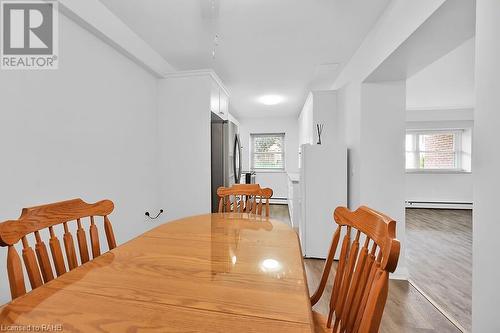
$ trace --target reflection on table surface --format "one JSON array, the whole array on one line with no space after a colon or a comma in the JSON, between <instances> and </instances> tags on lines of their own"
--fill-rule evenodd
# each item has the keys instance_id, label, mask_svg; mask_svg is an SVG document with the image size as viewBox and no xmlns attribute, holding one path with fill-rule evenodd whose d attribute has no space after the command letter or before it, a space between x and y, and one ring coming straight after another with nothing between
<instances>
[{"instance_id":1,"label":"reflection on table surface","mask_svg":"<svg viewBox=\"0 0 500 333\"><path fill-rule=\"evenodd\" d=\"M228 213L200 215L165 223L131 240L21 297L3 307L0 313L0 324L34 324L62 323L65 331L121 331L139 327L161 331L165 326L182 331L187 329L197 331L245 330L249 327L259 327L278 332L310 332L311 314L297 234L287 224L267 218L244 214Z\"/></svg>"}]
</instances>

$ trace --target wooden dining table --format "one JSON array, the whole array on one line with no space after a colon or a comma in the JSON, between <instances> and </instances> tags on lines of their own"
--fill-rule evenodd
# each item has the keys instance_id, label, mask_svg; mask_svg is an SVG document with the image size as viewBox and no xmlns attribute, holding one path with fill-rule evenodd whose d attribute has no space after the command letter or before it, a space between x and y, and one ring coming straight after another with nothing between
<instances>
[{"instance_id":1,"label":"wooden dining table","mask_svg":"<svg viewBox=\"0 0 500 333\"><path fill-rule=\"evenodd\" d=\"M286 224L269 218L244 214L227 213L194 216L165 223L72 270L0 308L0 327L4 330L31 327L31 331L51 331L74 332L291 332L313 332L312 315L300 245L296 232Z\"/></svg>"}]
</instances>

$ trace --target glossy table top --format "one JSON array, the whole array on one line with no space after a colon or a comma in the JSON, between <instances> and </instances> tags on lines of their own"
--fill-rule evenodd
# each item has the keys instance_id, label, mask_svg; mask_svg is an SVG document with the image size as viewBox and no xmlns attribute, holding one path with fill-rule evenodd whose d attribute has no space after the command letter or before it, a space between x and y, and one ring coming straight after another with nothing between
<instances>
[{"instance_id":1,"label":"glossy table top","mask_svg":"<svg viewBox=\"0 0 500 333\"><path fill-rule=\"evenodd\" d=\"M164 224L71 271L4 306L0 313L0 324L4 327L11 325L53 325L56 330L61 327L64 332L126 332L154 331L159 332L312 332L312 316L300 249L297 235L290 227L278 221L244 214L210 214L186 218Z\"/></svg>"}]
</instances>

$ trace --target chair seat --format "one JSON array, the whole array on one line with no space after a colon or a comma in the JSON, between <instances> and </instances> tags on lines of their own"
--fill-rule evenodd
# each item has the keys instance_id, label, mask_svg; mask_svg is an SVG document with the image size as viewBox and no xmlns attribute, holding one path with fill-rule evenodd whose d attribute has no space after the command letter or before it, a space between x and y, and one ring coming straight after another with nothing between
<instances>
[{"instance_id":1,"label":"chair seat","mask_svg":"<svg viewBox=\"0 0 500 333\"><path fill-rule=\"evenodd\" d=\"M312 312L313 316L314 330L315 333L331 333L332 329L331 328L327 328L327 318L321 314L313 310Z\"/></svg>"}]
</instances>

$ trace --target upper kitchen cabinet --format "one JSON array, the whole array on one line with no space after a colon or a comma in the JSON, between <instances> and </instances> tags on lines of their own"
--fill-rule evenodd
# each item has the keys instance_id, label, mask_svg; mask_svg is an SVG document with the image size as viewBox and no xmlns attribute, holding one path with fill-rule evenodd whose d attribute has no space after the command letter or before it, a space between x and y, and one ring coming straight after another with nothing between
<instances>
[{"instance_id":1,"label":"upper kitchen cabinet","mask_svg":"<svg viewBox=\"0 0 500 333\"><path fill-rule=\"evenodd\" d=\"M224 120L228 120L229 101L228 92L217 77L212 77L211 80L210 109L211 113L212 112Z\"/></svg>"},{"instance_id":2,"label":"upper kitchen cabinet","mask_svg":"<svg viewBox=\"0 0 500 333\"><path fill-rule=\"evenodd\" d=\"M225 120L227 120L229 117L229 97L225 90L221 88L220 91L219 113L219 115Z\"/></svg>"},{"instance_id":3,"label":"upper kitchen cabinet","mask_svg":"<svg viewBox=\"0 0 500 333\"><path fill-rule=\"evenodd\" d=\"M216 82L214 80L212 83L211 81L210 94L210 111L216 114L219 114L220 110L220 89Z\"/></svg>"},{"instance_id":4,"label":"upper kitchen cabinet","mask_svg":"<svg viewBox=\"0 0 500 333\"><path fill-rule=\"evenodd\" d=\"M344 135L337 110L337 92L332 90L314 91L310 92L301 112L298 119L299 137L299 146L303 144L314 144L318 143L317 125L323 125L321 137L321 143L327 145L336 142L343 142Z\"/></svg>"}]
</instances>

